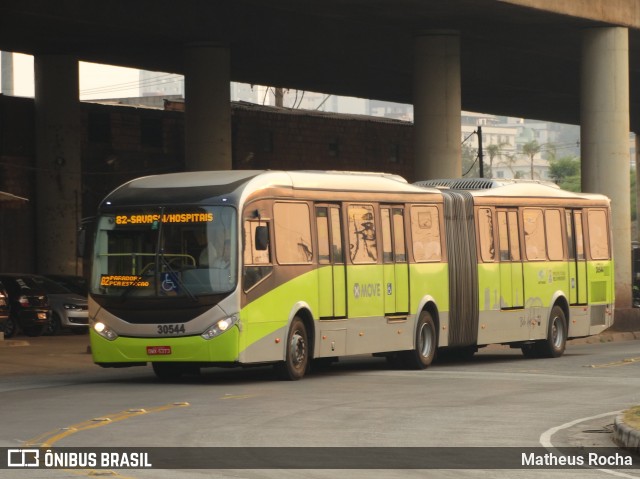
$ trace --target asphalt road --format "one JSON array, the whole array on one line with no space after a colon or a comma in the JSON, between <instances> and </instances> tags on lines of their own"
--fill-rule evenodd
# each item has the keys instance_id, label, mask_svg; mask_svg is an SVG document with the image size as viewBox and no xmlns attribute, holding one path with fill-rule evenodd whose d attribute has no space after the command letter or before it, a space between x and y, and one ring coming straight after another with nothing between
<instances>
[{"instance_id":1,"label":"asphalt road","mask_svg":"<svg viewBox=\"0 0 640 479\"><path fill-rule=\"evenodd\" d=\"M562 447L611 447L611 425L616 412L640 403L640 340L587 344L570 344L562 359L525 359L517 349L489 348L480 352L470 361L439 361L426 371L393 370L382 358L360 357L346 360L297 382L280 382L269 367L242 369L211 369L175 384L158 383L150 368L102 369L93 365L87 350L88 336L65 336L28 338L29 346L0 347L0 447L16 448L29 446L110 448L183 447L252 447L262 455L265 447L355 448L366 447L380 455L364 458L360 467L372 464L388 451L405 451L409 448L448 448L417 450L429 454L450 455L450 469L324 469L345 459L344 454L332 457L332 450L309 450L327 463L311 469L144 469L0 470L0 478L41 478L92 477L96 474L119 478L231 477L235 478L344 477L380 478L397 477L593 478L606 477L640 478L640 469L582 468L533 469L529 467L483 470L454 468L478 462L468 458L481 452L500 467L500 456L517 448L540 448L544 451ZM213 461L234 460L227 450L209 449ZM363 451L346 449L355 455Z\"/></svg>"}]
</instances>

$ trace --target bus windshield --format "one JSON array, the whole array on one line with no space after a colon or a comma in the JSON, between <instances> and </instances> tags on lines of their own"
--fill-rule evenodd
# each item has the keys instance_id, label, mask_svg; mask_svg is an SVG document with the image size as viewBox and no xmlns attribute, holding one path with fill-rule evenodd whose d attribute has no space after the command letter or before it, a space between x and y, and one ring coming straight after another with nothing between
<instances>
[{"instance_id":1,"label":"bus windshield","mask_svg":"<svg viewBox=\"0 0 640 479\"><path fill-rule=\"evenodd\" d=\"M192 297L229 292L235 288L237 281L237 246L236 209L228 206L189 206L171 207L167 206L129 209L100 215L97 224L91 292L97 295L120 297L134 296L141 297Z\"/></svg>"}]
</instances>

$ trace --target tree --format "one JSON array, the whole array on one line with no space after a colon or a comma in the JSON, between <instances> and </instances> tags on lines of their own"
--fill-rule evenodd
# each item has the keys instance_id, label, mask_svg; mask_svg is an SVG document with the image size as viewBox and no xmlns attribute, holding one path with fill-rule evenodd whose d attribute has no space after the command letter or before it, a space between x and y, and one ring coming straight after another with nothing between
<instances>
[{"instance_id":1,"label":"tree","mask_svg":"<svg viewBox=\"0 0 640 479\"><path fill-rule=\"evenodd\" d=\"M493 173L492 171L494 158L501 156L501 148L509 144L502 142L498 144L491 144L486 147L487 154L489 157L489 169L487 177L492 179Z\"/></svg>"},{"instance_id":2,"label":"tree","mask_svg":"<svg viewBox=\"0 0 640 479\"><path fill-rule=\"evenodd\" d=\"M518 176L514 169L517 159L517 154L513 153L509 154L505 154L501 155L502 160L499 164L505 165L511 172L513 178L519 177Z\"/></svg>"},{"instance_id":3,"label":"tree","mask_svg":"<svg viewBox=\"0 0 640 479\"><path fill-rule=\"evenodd\" d=\"M535 139L522 145L522 152L529 157L530 161L530 169L531 179L534 179L534 158L540 151L542 146Z\"/></svg>"},{"instance_id":4,"label":"tree","mask_svg":"<svg viewBox=\"0 0 640 479\"><path fill-rule=\"evenodd\" d=\"M558 159L550 161L549 175L561 188L570 191L579 192L581 189L580 181L581 177L581 166L579 157L566 156Z\"/></svg>"}]
</instances>

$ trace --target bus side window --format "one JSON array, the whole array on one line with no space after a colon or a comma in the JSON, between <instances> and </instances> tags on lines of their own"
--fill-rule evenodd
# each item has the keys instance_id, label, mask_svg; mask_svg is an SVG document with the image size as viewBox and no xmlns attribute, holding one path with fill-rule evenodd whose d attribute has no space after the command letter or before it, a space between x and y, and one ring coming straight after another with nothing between
<instances>
[{"instance_id":1,"label":"bus side window","mask_svg":"<svg viewBox=\"0 0 640 479\"><path fill-rule=\"evenodd\" d=\"M414 257L416 262L431 261L441 261L441 239L440 234L438 209L434 206L417 206L415 205L411 207L411 228L413 251Z\"/></svg>"},{"instance_id":2,"label":"bus side window","mask_svg":"<svg viewBox=\"0 0 640 479\"><path fill-rule=\"evenodd\" d=\"M318 245L318 264L330 264L330 246L329 235L328 212L328 207L316 207L316 221Z\"/></svg>"},{"instance_id":3,"label":"bus side window","mask_svg":"<svg viewBox=\"0 0 640 479\"><path fill-rule=\"evenodd\" d=\"M268 236L269 223L264 221L254 221L246 220L244 227L244 254L243 258L244 262L243 281L245 290L249 289L271 273L273 268L270 263L270 247L268 241L266 245L261 245L262 247L266 246L266 249L259 249L256 243L256 239L260 236L264 235ZM263 233L256 233L262 228L264 228Z\"/></svg>"},{"instance_id":4,"label":"bus side window","mask_svg":"<svg viewBox=\"0 0 640 479\"><path fill-rule=\"evenodd\" d=\"M517 212L515 211L509 211L508 214L509 236L510 248L511 259L514 261L520 261L521 259L520 249L519 234Z\"/></svg>"},{"instance_id":5,"label":"bus side window","mask_svg":"<svg viewBox=\"0 0 640 479\"><path fill-rule=\"evenodd\" d=\"M372 205L350 205L348 211L348 227L350 256L352 263L359 264L376 263L378 254L377 251L377 243L376 228L374 210Z\"/></svg>"},{"instance_id":6,"label":"bus side window","mask_svg":"<svg viewBox=\"0 0 640 479\"><path fill-rule=\"evenodd\" d=\"M275 250L278 263L283 264L298 264L311 263L313 258L313 252L311 240L311 225L309 215L309 205L304 203L275 202L273 210L274 214L275 236Z\"/></svg>"},{"instance_id":7,"label":"bus side window","mask_svg":"<svg viewBox=\"0 0 640 479\"><path fill-rule=\"evenodd\" d=\"M576 250L574 240L574 229L572 213L569 209L565 213L566 230L566 234L568 253L568 260L576 260Z\"/></svg>"},{"instance_id":8,"label":"bus side window","mask_svg":"<svg viewBox=\"0 0 640 479\"><path fill-rule=\"evenodd\" d=\"M383 263L393 263L392 235L391 237L391 217L389 208L381 208L382 230L383 244Z\"/></svg>"},{"instance_id":9,"label":"bus side window","mask_svg":"<svg viewBox=\"0 0 640 479\"><path fill-rule=\"evenodd\" d=\"M517 211L513 210L497 212L498 221L499 253L500 261L521 261L520 253L519 236Z\"/></svg>"},{"instance_id":10,"label":"bus side window","mask_svg":"<svg viewBox=\"0 0 640 479\"><path fill-rule=\"evenodd\" d=\"M591 254L591 258L595 260L600 260L609 259L609 237L607 227L606 211L598 209L589 209L587 213L589 237L589 249Z\"/></svg>"},{"instance_id":11,"label":"bus side window","mask_svg":"<svg viewBox=\"0 0 640 479\"><path fill-rule=\"evenodd\" d=\"M545 221L546 241L549 260L563 260L564 258L563 241L561 223L561 215L559 210L553 209L549 209L545 211Z\"/></svg>"},{"instance_id":12,"label":"bus side window","mask_svg":"<svg viewBox=\"0 0 640 479\"><path fill-rule=\"evenodd\" d=\"M584 236L582 220L582 212L577 211L574 215L575 222L574 229L575 234L576 254L576 260L585 260L584 243Z\"/></svg>"},{"instance_id":13,"label":"bus side window","mask_svg":"<svg viewBox=\"0 0 640 479\"><path fill-rule=\"evenodd\" d=\"M524 239L526 256L528 260L546 260L546 248L545 235L544 218L542 210L534 208L525 208L523 211L523 219Z\"/></svg>"},{"instance_id":14,"label":"bus side window","mask_svg":"<svg viewBox=\"0 0 640 479\"><path fill-rule=\"evenodd\" d=\"M482 261L487 262L493 262L496 258L496 253L494 237L494 230L492 210L488 208L480 208L478 211L479 235L479 241Z\"/></svg>"},{"instance_id":15,"label":"bus side window","mask_svg":"<svg viewBox=\"0 0 640 479\"><path fill-rule=\"evenodd\" d=\"M394 235L394 244L395 262L406 262L405 236L404 229L404 212L402 208L392 208L392 219Z\"/></svg>"},{"instance_id":16,"label":"bus side window","mask_svg":"<svg viewBox=\"0 0 640 479\"><path fill-rule=\"evenodd\" d=\"M333 258L333 262L336 264L344 264L344 259L342 241L342 227L340 217L340 212L338 208L332 207L334 208L330 208L331 232L331 238Z\"/></svg>"},{"instance_id":17,"label":"bus side window","mask_svg":"<svg viewBox=\"0 0 640 479\"><path fill-rule=\"evenodd\" d=\"M500 261L511 261L512 257L511 259L509 244L509 234L507 222L507 215L505 211L498 211L498 221L499 243L499 253Z\"/></svg>"}]
</instances>

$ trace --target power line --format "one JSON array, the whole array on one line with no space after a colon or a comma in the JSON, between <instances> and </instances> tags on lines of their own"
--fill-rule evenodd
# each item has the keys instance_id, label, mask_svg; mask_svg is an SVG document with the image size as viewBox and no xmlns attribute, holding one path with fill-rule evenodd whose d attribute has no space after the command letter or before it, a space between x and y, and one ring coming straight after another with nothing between
<instances>
[{"instance_id":1,"label":"power line","mask_svg":"<svg viewBox=\"0 0 640 479\"><path fill-rule=\"evenodd\" d=\"M92 95L109 93L128 90L137 88L153 86L165 84L184 82L184 77L174 74L165 74L143 80L115 84L99 87L97 87L80 90L80 94L85 95Z\"/></svg>"}]
</instances>

